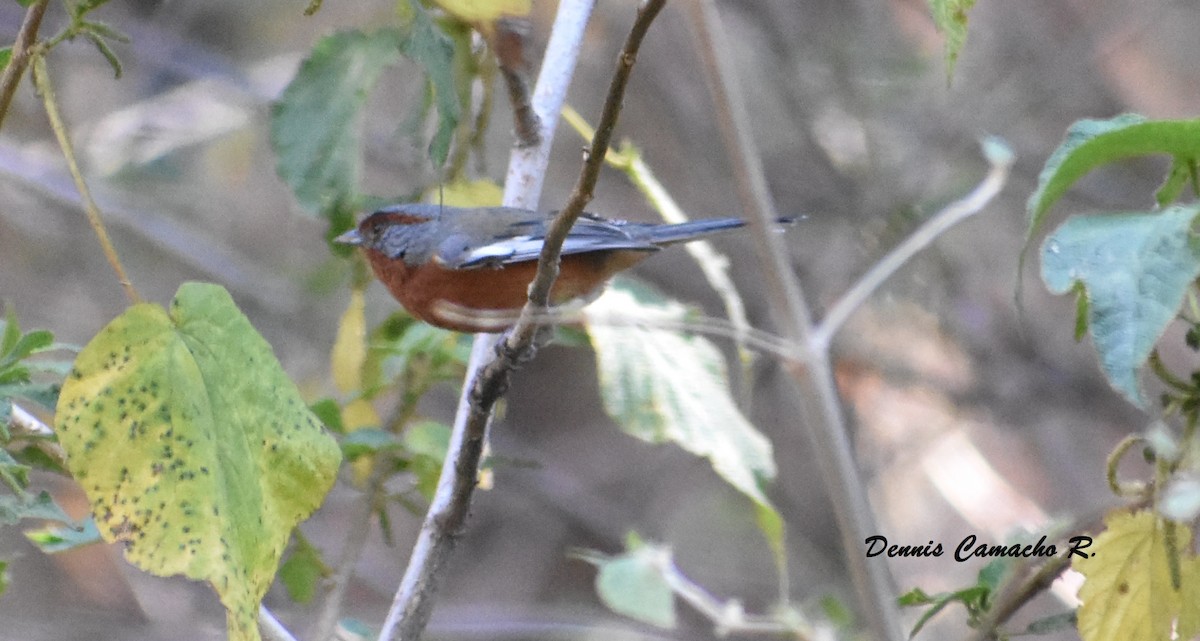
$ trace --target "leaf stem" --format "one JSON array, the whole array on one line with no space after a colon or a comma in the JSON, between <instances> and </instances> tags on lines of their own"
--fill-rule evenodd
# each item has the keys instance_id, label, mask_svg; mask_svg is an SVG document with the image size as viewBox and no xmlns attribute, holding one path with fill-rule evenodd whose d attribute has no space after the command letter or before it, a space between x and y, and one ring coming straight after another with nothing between
<instances>
[{"instance_id":1,"label":"leaf stem","mask_svg":"<svg viewBox=\"0 0 1200 641\"><path fill-rule=\"evenodd\" d=\"M108 261L131 304L138 304L141 300L126 273L104 225L97 205L94 200L81 172L66 128L60 114L43 53L39 51L33 54L33 76L38 92L42 97L44 106L51 125L83 203L87 218L94 231Z\"/></svg>"}]
</instances>

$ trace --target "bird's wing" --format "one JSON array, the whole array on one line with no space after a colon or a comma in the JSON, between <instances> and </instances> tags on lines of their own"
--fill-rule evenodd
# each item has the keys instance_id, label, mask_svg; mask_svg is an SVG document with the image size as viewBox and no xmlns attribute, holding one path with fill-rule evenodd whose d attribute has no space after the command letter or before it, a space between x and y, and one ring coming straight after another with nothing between
<instances>
[{"instance_id":1,"label":"bird's wing","mask_svg":"<svg viewBox=\"0 0 1200 641\"><path fill-rule=\"evenodd\" d=\"M523 221L510 226L505 234L494 237L487 243L472 247L466 238L451 236L437 249L436 257L438 262L450 269L467 269L487 266L494 267L538 259L544 242L547 229L546 221ZM562 255L612 250L655 251L659 248L652 243L634 238L624 229L622 224L585 215L579 218L564 242Z\"/></svg>"}]
</instances>

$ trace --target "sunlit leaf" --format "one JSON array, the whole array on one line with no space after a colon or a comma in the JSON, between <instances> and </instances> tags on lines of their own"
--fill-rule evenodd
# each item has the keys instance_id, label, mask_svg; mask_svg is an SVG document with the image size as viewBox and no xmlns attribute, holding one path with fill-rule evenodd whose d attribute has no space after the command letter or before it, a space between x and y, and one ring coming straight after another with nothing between
<instances>
[{"instance_id":1,"label":"sunlit leaf","mask_svg":"<svg viewBox=\"0 0 1200 641\"><path fill-rule=\"evenodd\" d=\"M643 287L635 290L628 280L615 281L602 297L586 309L587 330L596 353L602 397L606 411L625 432L652 443L671 442L710 461L715 471L726 481L760 505L774 510L762 489L776 475L770 442L740 413L730 393L724 362L719 351L706 339L660 327L678 325L688 314L680 304L657 298ZM647 321L644 325L606 324L618 319Z\"/></svg>"},{"instance_id":2,"label":"sunlit leaf","mask_svg":"<svg viewBox=\"0 0 1200 641\"><path fill-rule=\"evenodd\" d=\"M1107 518L1105 531L1096 538L1094 548L1101 551L1088 558L1074 557L1072 566L1086 578L1078 596L1083 603L1078 612L1078 632L1084 641L1155 641L1171 638L1172 623L1180 610L1180 595L1171 584L1162 522L1150 511L1142 511L1135 514L1117 513ZM1179 540L1191 541L1190 528L1177 524Z\"/></svg>"}]
</instances>

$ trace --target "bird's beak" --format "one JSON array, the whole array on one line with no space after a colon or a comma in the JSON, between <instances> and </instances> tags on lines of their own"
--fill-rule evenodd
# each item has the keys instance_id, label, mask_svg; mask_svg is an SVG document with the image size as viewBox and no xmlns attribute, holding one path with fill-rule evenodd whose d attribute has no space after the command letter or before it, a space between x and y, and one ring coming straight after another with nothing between
<instances>
[{"instance_id":1,"label":"bird's beak","mask_svg":"<svg viewBox=\"0 0 1200 641\"><path fill-rule=\"evenodd\" d=\"M346 245L357 246L362 245L362 237L357 229L352 229L334 238L333 242Z\"/></svg>"}]
</instances>

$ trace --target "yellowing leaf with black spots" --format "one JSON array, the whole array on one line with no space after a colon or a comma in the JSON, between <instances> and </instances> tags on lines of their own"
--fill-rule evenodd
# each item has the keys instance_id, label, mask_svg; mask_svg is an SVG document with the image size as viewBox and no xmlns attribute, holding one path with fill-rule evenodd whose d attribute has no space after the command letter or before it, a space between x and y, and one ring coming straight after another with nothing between
<instances>
[{"instance_id":1,"label":"yellowing leaf with black spots","mask_svg":"<svg viewBox=\"0 0 1200 641\"><path fill-rule=\"evenodd\" d=\"M1150 510L1133 514L1121 513L1106 518L1106 529L1096 540L1092 548L1097 552L1089 558L1074 558L1073 567L1087 578L1079 592L1082 605L1078 611L1078 632L1084 641L1159 641L1170 638L1172 626L1181 609L1181 595L1172 584L1168 562L1164 522ZM1187 542L1191 540L1190 528L1176 524L1176 541Z\"/></svg>"},{"instance_id":2,"label":"yellowing leaf with black spots","mask_svg":"<svg viewBox=\"0 0 1200 641\"><path fill-rule=\"evenodd\" d=\"M338 446L307 407L266 343L222 287L188 282L179 289L169 311L155 304L136 304L104 328L80 353L60 395L55 423L72 473L87 493L97 526L105 540L124 542L126 558L142 569L161 576L178 574L210 582L227 608L230 639L259 639L256 621L260 601L270 584L292 528L316 509L333 483L341 459Z\"/></svg>"}]
</instances>

